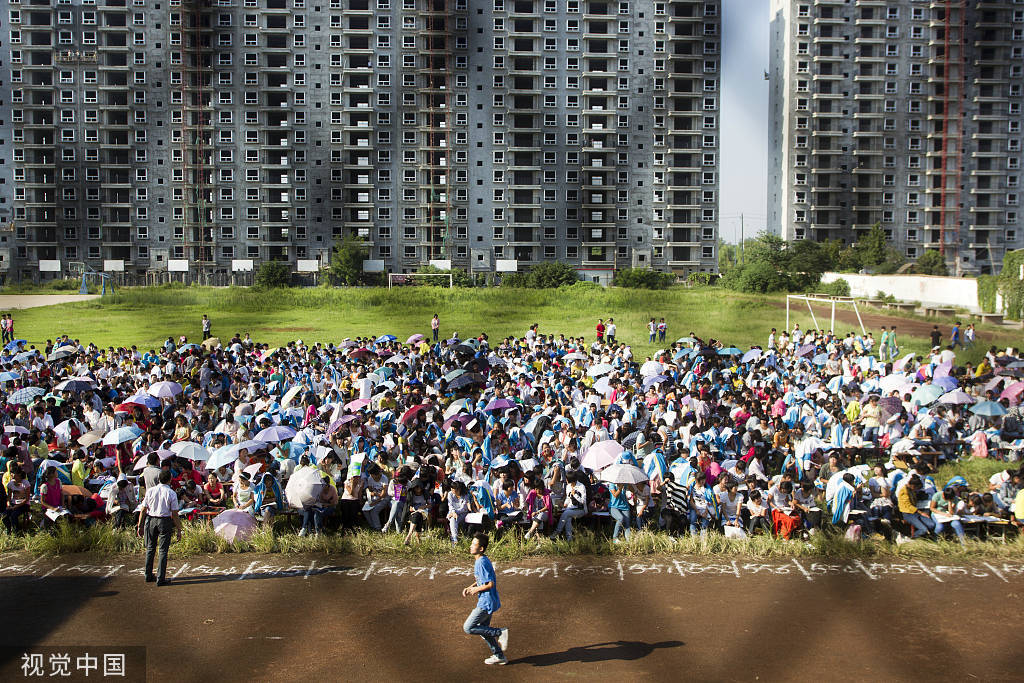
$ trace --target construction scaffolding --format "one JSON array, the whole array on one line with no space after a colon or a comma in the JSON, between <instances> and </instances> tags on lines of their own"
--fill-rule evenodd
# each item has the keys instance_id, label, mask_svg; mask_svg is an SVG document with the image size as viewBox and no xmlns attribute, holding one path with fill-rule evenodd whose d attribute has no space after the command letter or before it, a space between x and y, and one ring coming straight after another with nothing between
<instances>
[{"instance_id":1,"label":"construction scaffolding","mask_svg":"<svg viewBox=\"0 0 1024 683\"><path fill-rule=\"evenodd\" d=\"M426 196L424 221L426 234L422 239L428 251L427 260L450 259L452 254L450 224L452 213L452 183L453 150L451 133L454 122L451 98L453 82L453 69L450 0L420 0L420 24L419 36L420 54L418 115L425 116L420 129L422 152L419 156L418 179Z\"/></svg>"},{"instance_id":2,"label":"construction scaffolding","mask_svg":"<svg viewBox=\"0 0 1024 683\"><path fill-rule=\"evenodd\" d=\"M209 0L182 0L182 53L178 63L181 99L182 198L183 218L181 240L185 259L195 263L200 282L204 281L207 266L213 263L215 257L212 213L212 153L212 112L211 99L212 50Z\"/></svg>"},{"instance_id":3,"label":"construction scaffolding","mask_svg":"<svg viewBox=\"0 0 1024 683\"><path fill-rule=\"evenodd\" d=\"M964 87L964 64L965 0L945 0L943 74L942 146L940 160L941 165L940 188L940 237L939 250L945 261L954 260L954 273L959 277L962 271L959 253L959 230L960 224L963 118L965 92Z\"/></svg>"}]
</instances>

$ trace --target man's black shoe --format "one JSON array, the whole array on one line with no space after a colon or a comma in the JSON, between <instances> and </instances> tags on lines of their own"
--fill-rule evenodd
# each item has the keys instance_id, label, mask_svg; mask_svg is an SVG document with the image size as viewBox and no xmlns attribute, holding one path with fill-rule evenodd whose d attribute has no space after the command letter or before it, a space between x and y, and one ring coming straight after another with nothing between
<instances>
[{"instance_id":1,"label":"man's black shoe","mask_svg":"<svg viewBox=\"0 0 1024 683\"><path fill-rule=\"evenodd\" d=\"M167 579L157 580L157 586L167 586L171 584L171 581Z\"/></svg>"},{"instance_id":2,"label":"man's black shoe","mask_svg":"<svg viewBox=\"0 0 1024 683\"><path fill-rule=\"evenodd\" d=\"M157 578L154 576L147 576L146 575L145 580L147 583L152 582L156 582Z\"/></svg>"}]
</instances>

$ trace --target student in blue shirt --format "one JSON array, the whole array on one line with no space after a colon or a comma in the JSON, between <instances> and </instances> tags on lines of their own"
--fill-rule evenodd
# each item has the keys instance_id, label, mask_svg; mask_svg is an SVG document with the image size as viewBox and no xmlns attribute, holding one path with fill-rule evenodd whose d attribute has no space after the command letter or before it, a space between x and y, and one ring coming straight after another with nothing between
<instances>
[{"instance_id":1,"label":"student in blue shirt","mask_svg":"<svg viewBox=\"0 0 1024 683\"><path fill-rule=\"evenodd\" d=\"M508 643L508 629L491 627L490 622L492 614L500 609L501 604L496 587L496 576L492 563L485 554L489 543L489 536L484 533L478 533L473 536L469 552L476 558L474 569L475 583L462 591L463 597L477 596L477 605L464 623L464 632L471 635L481 635L493 654L483 662L489 665L504 665L508 663L504 653Z\"/></svg>"}]
</instances>

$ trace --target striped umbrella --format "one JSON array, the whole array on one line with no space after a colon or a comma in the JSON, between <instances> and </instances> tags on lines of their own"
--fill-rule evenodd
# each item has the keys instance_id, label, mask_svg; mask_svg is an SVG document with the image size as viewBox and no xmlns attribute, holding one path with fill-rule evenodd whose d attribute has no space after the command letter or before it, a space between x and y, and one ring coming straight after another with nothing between
<instances>
[{"instance_id":1,"label":"striped umbrella","mask_svg":"<svg viewBox=\"0 0 1024 683\"><path fill-rule=\"evenodd\" d=\"M40 387L28 387L18 390L9 395L7 402L10 404L27 404L31 402L36 398L45 394L45 390Z\"/></svg>"}]
</instances>

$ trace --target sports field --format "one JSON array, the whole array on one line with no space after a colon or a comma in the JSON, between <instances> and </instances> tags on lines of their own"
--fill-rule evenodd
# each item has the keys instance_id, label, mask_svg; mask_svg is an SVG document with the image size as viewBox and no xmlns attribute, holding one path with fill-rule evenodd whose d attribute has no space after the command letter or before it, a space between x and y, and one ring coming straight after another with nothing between
<instances>
[{"instance_id":1,"label":"sports field","mask_svg":"<svg viewBox=\"0 0 1024 683\"><path fill-rule=\"evenodd\" d=\"M100 299L18 311L15 317L17 336L39 346L60 333L102 346L137 345L143 349L163 343L169 336L199 339L202 314L211 316L214 336L229 338L236 332L276 346L294 340L336 342L347 337L394 334L400 338L429 331L429 320L435 312L440 315L442 335L457 332L463 338L486 332L492 341L507 335L522 336L531 324L539 323L541 332L593 338L597 319L613 317L618 327L618 338L634 346L636 356L643 357L659 348L646 340L646 323L651 317L667 319L670 340L695 333L705 339L711 337L742 348L766 343L769 330L786 326L785 296L746 295L716 288L675 288L663 291L608 289L582 283L568 288L545 290L490 289L452 289L437 287L260 290L241 288L166 287L126 289ZM923 354L930 345L927 338L933 322L911 316L886 315L862 307L861 318L878 339L881 325L898 325L900 347ZM1019 345L1020 331L994 326L979 326L977 346L961 360L976 361L988 345ZM837 334L859 329L852 310L837 310ZM790 322L806 330L814 324L805 306L793 312ZM828 325L828 310L816 308L818 325ZM939 325L947 337L951 320Z\"/></svg>"}]
</instances>

